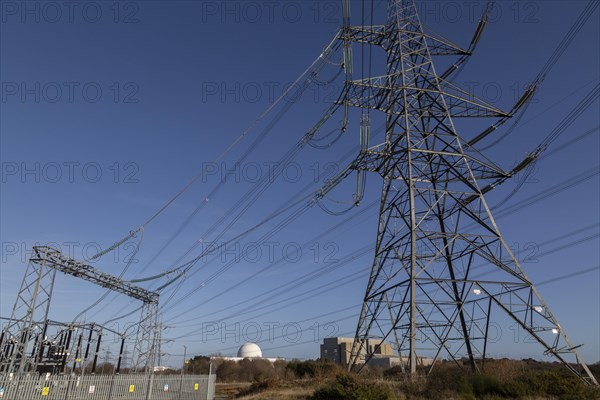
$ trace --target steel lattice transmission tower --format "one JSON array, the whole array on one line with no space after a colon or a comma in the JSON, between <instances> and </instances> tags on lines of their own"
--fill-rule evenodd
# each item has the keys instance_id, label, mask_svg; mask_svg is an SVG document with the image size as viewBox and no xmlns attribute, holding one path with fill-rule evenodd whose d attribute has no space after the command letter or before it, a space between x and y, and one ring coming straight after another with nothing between
<instances>
[{"instance_id":1,"label":"steel lattice transmission tower","mask_svg":"<svg viewBox=\"0 0 600 400\"><path fill-rule=\"evenodd\" d=\"M452 119L459 117L490 117L505 118L509 115L461 90L446 80L450 73L437 74L431 57L436 55L469 54L448 40L424 32L413 0L389 0L386 25L365 27L349 25L349 13L346 9L343 39L346 45L345 63L351 62L349 48L353 42L382 48L386 56L386 74L353 81L347 71L345 104L382 112L385 118L385 141L378 145L367 147L369 122L364 113L361 128L363 147L356 169L379 173L383 179L378 230L374 259L355 336L350 367L370 358L368 341L389 341L394 343L404 367L413 374L416 370L419 353L427 349L434 357L434 363L442 357L467 358L473 370L482 370L486 356L490 319L497 310L506 314L543 347L546 354L554 356L581 378L592 384L597 382L503 239L484 196L497 183L510 175L484 157L457 133Z\"/></svg>"}]
</instances>

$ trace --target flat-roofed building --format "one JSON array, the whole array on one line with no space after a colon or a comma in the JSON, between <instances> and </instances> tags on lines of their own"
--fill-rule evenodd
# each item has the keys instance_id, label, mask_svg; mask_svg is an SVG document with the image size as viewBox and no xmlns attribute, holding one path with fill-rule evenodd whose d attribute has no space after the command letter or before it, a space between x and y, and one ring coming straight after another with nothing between
<instances>
[{"instance_id":1,"label":"flat-roofed building","mask_svg":"<svg viewBox=\"0 0 600 400\"><path fill-rule=\"evenodd\" d=\"M334 337L330 338L324 338L323 342L320 346L320 358L325 359L341 364L346 365L349 363L353 342L354 339L339 337Z\"/></svg>"},{"instance_id":2,"label":"flat-roofed building","mask_svg":"<svg viewBox=\"0 0 600 400\"><path fill-rule=\"evenodd\" d=\"M351 352L354 338L332 337L330 338L324 338L323 342L320 346L320 355L321 359L326 359L346 366L350 361ZM359 362L363 363L365 358L365 354L371 354L381 356L394 356L393 348L391 344L380 339L368 339L362 350L359 358Z\"/></svg>"}]
</instances>

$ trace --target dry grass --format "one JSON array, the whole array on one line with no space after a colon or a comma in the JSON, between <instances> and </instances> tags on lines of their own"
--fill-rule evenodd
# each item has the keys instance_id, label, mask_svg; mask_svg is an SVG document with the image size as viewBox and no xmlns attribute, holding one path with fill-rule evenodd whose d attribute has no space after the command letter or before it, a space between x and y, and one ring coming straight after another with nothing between
<instances>
[{"instance_id":1,"label":"dry grass","mask_svg":"<svg viewBox=\"0 0 600 400\"><path fill-rule=\"evenodd\" d=\"M301 380L285 381L278 382L277 385L272 385L266 389L255 391L252 383L217 383L216 393L218 399L233 399L256 400L306 400L310 398L318 385L317 381L306 379Z\"/></svg>"},{"instance_id":2,"label":"dry grass","mask_svg":"<svg viewBox=\"0 0 600 400\"><path fill-rule=\"evenodd\" d=\"M298 387L299 388L278 388L270 390L265 392L247 396L239 397L239 399L252 400L308 400L313 395L314 389Z\"/></svg>"},{"instance_id":3,"label":"dry grass","mask_svg":"<svg viewBox=\"0 0 600 400\"><path fill-rule=\"evenodd\" d=\"M251 386L250 382L241 382L236 383L216 383L216 395L218 399L234 399L237 394L242 391L247 389Z\"/></svg>"}]
</instances>

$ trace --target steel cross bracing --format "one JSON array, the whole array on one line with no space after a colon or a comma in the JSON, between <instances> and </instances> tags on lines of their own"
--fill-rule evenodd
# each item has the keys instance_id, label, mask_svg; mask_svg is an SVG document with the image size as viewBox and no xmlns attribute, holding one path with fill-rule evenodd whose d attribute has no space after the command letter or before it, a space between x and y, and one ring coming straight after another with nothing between
<instances>
[{"instance_id":1,"label":"steel cross bracing","mask_svg":"<svg viewBox=\"0 0 600 400\"><path fill-rule=\"evenodd\" d=\"M151 370L155 365L158 347L158 303L152 303L144 302L142 309L142 318L138 326L137 335L137 339L135 343L133 354L132 370L136 372L152 372Z\"/></svg>"},{"instance_id":2,"label":"steel cross bracing","mask_svg":"<svg viewBox=\"0 0 600 400\"><path fill-rule=\"evenodd\" d=\"M364 144L365 118L361 122L361 139L364 145L355 167L358 171L376 171L383 179L379 223L374 259L353 345L350 367L369 360L367 340L384 340L394 343L403 367L414 373L418 363L418 354L427 349L434 356L429 372L443 356L457 361L465 356L473 370L480 371L484 368L492 312L503 311L545 349L545 353L559 359L569 369L588 383L598 384L563 329L546 305L504 240L483 194L511 175L487 160L458 135L452 121L452 117L491 117L506 118L510 115L466 93L437 75L432 60L433 54L466 54L450 42L424 33L413 0L391 0L388 5L388 19L386 25L370 28L352 27L346 22L341 39L345 41L346 95L339 103L383 112L386 120L385 142L371 147ZM386 53L386 75L352 80L352 44L356 42L381 47ZM533 158L529 156L516 169L522 168ZM446 78L452 73L442 73Z\"/></svg>"},{"instance_id":3,"label":"steel cross bracing","mask_svg":"<svg viewBox=\"0 0 600 400\"><path fill-rule=\"evenodd\" d=\"M153 335L159 297L158 293L141 288L113 276L100 271L82 262L68 258L59 251L46 246L38 246L33 249L9 322L2 331L0 338L0 371L24 373L36 370L42 359L42 349L46 346L50 349L62 348L64 359L62 363L63 369L70 359L77 358L75 353L71 354L71 349L81 352L82 344L70 339L77 324L67 326L61 336L59 346L51 345L47 339L48 315L56 273L58 271L80 278L143 302L142 313L134 353L134 365L139 369L149 370L153 359L154 340ZM85 340L80 332L78 342ZM94 335L90 334L89 343ZM91 327L90 332L94 331Z\"/></svg>"},{"instance_id":4,"label":"steel cross bracing","mask_svg":"<svg viewBox=\"0 0 600 400\"><path fill-rule=\"evenodd\" d=\"M40 327L36 325L36 321L47 319L55 277L57 271L46 264L45 253L41 254L34 249L26 270L8 323L2 330L0 337L0 371L16 372L23 373L36 366L36 357L27 357L27 349L30 342L34 342Z\"/></svg>"}]
</instances>

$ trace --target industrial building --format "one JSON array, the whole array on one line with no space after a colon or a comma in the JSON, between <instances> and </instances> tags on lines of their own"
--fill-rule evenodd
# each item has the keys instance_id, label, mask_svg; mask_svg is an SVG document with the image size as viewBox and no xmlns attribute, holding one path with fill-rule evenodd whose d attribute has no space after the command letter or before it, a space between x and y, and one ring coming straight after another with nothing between
<instances>
[{"instance_id":1,"label":"industrial building","mask_svg":"<svg viewBox=\"0 0 600 400\"><path fill-rule=\"evenodd\" d=\"M366 353L372 355L367 362L368 365L389 368L400 364L401 359L405 362L407 361L405 357L400 357L396 355L391 344L380 339L368 339L364 348L359 356L360 363L364 363ZM332 337L330 338L324 338L323 342L320 346L320 358L329 360L339 364L345 365L349 364L354 338ZM432 360L424 357L417 357L417 364L424 366L431 365Z\"/></svg>"},{"instance_id":2,"label":"industrial building","mask_svg":"<svg viewBox=\"0 0 600 400\"><path fill-rule=\"evenodd\" d=\"M347 365L349 362L354 338L333 337L331 338L324 338L323 342L320 346L320 355L321 359L327 359L340 364ZM390 343L384 342L380 339L368 339L360 357L363 362L365 354L371 354L383 356L393 356L394 352Z\"/></svg>"}]
</instances>

